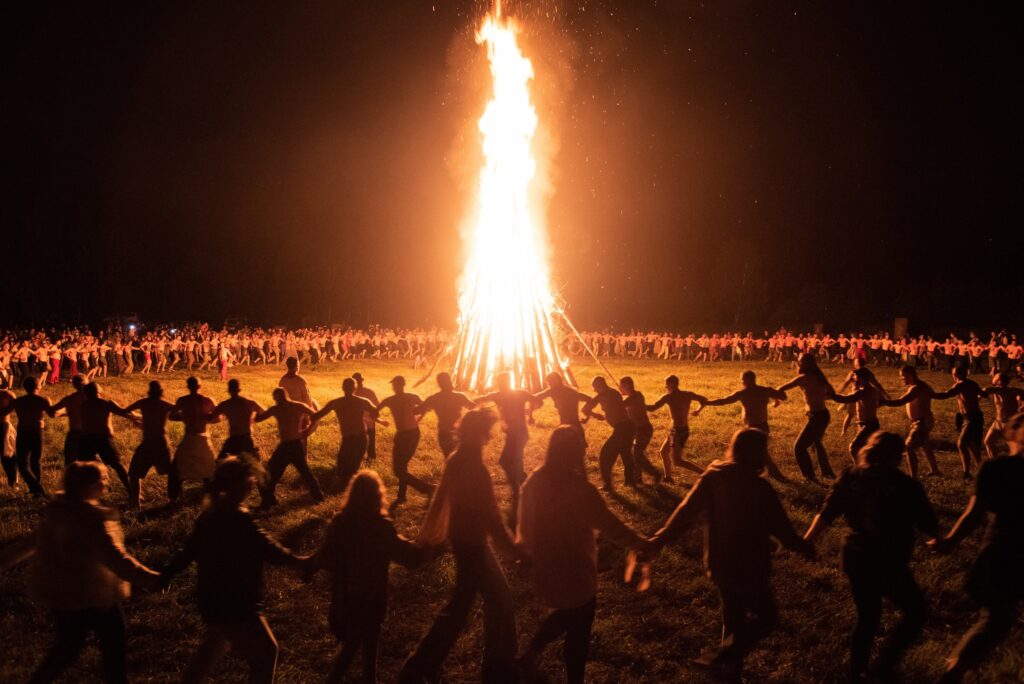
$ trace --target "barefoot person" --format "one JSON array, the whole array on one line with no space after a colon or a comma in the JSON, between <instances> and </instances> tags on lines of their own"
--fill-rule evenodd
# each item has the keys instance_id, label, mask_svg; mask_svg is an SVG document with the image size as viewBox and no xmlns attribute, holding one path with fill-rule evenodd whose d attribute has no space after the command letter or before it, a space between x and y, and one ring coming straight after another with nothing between
<instances>
[{"instance_id":1,"label":"barefoot person","mask_svg":"<svg viewBox=\"0 0 1024 684\"><path fill-rule=\"evenodd\" d=\"M947 671L940 681L946 684L960 682L965 674L978 668L991 651L1007 636L1017 621L1018 608L1024 594L1024 523L1024 413L1019 413L1006 422L1005 437L1011 456L984 461L978 472L975 491L962 515L945 538L935 542L935 549L941 553L949 552L981 525L987 524L981 548L966 583L966 592L982 607L979 619L954 650L947 662Z\"/></svg>"},{"instance_id":2,"label":"barefoot person","mask_svg":"<svg viewBox=\"0 0 1024 684\"><path fill-rule=\"evenodd\" d=\"M808 555L813 553L811 546L796 533L774 489L762 476L768 452L768 435L760 430L745 428L734 434L724 459L712 463L658 532L649 541L654 551L678 538L691 526L702 521L705 528L705 564L720 597L723 621L721 647L697 657L692 663L733 675L739 675L745 654L777 625L778 615L770 580L771 568L772 536L788 549Z\"/></svg>"},{"instance_id":3,"label":"barefoot person","mask_svg":"<svg viewBox=\"0 0 1024 684\"><path fill-rule=\"evenodd\" d=\"M637 475L633 460L632 447L635 434L635 427L626 410L624 401L620 393L610 387L602 376L596 376L591 383L595 393L582 407L582 412L586 419L594 418L605 421L611 426L612 432L601 448L599 454L599 467L603 483L602 490L606 492L613 492L612 471L617 460L622 459L625 484L630 487L637 486ZM601 406L603 413L593 411L596 406Z\"/></svg>"},{"instance_id":4,"label":"barefoot person","mask_svg":"<svg viewBox=\"0 0 1024 684\"><path fill-rule=\"evenodd\" d=\"M219 462L210 485L208 499L184 547L170 562L162 574L165 584L194 562L198 565L197 579L198 607L205 627L200 644L186 667L182 680L187 684L200 683L228 649L247 662L250 668L249 681L269 684L274 681L278 651L278 644L263 613L264 564L300 566L305 560L284 547L262 530L244 504L256 482L251 464L231 456Z\"/></svg>"},{"instance_id":5,"label":"barefoot person","mask_svg":"<svg viewBox=\"0 0 1024 684\"><path fill-rule=\"evenodd\" d=\"M418 413L422 400L418 395L405 392L405 377L396 375L390 382L394 393L380 402L378 406L378 411L390 410L395 423L395 432L392 455L394 472L399 484L395 504L405 503L407 496L407 488L411 487L428 497L433 491L434 487L409 473L408 467L414 455L420 439Z\"/></svg>"},{"instance_id":6,"label":"barefoot person","mask_svg":"<svg viewBox=\"0 0 1024 684\"><path fill-rule=\"evenodd\" d=\"M28 591L37 602L51 610L56 628L56 640L32 676L30 682L53 682L77 659L89 632L95 633L102 657L105 681L115 684L128 682L126 631L122 604L129 597L132 585L154 590L159 587L159 575L141 563L127 551L117 513L100 503L109 485L105 466L95 462L72 462L64 473L64 489L46 507L35 533L6 548L0 561L0 571L29 559ZM78 672L75 677L80 681L85 673Z\"/></svg>"},{"instance_id":7,"label":"barefoot person","mask_svg":"<svg viewBox=\"0 0 1024 684\"><path fill-rule=\"evenodd\" d=\"M459 447L447 462L436 494L433 498L419 535L419 542L428 545L450 544L455 563L456 578L451 598L403 666L398 676L399 684L418 684L425 681L437 681L447 656L467 624L479 594L483 600L484 628L483 632L484 648L481 682L515 682L515 658L517 647L516 624L511 592L504 574L492 550L492 544L510 556L517 557L519 553L499 511L490 475L483 461L483 450L490 438L495 419L490 410L474 409L465 415L459 425Z\"/></svg>"},{"instance_id":8,"label":"barefoot person","mask_svg":"<svg viewBox=\"0 0 1024 684\"><path fill-rule=\"evenodd\" d=\"M218 404L211 415L211 419L218 420L222 416L226 417L228 423L229 435L222 445L217 457L220 460L231 455L249 454L259 461L259 452L253 440L251 431L255 416L263 412L264 408L255 401L241 395L240 381L232 378L227 385L229 398Z\"/></svg>"},{"instance_id":9,"label":"barefoot person","mask_svg":"<svg viewBox=\"0 0 1024 684\"><path fill-rule=\"evenodd\" d=\"M218 421L213 415L215 406L212 399L200 393L201 384L196 377L191 376L185 381L189 393L177 399L170 419L183 422L184 426L184 436L175 451L171 476L173 483L174 499L181 498L183 482L190 480L206 481L213 476L215 459L208 432L208 423Z\"/></svg>"},{"instance_id":10,"label":"barefoot person","mask_svg":"<svg viewBox=\"0 0 1024 684\"><path fill-rule=\"evenodd\" d=\"M596 532L624 547L638 549L645 543L612 513L596 489L587 480L585 466L585 446L574 426L563 425L553 431L543 465L532 473L523 485L517 543L530 557L535 596L551 610L531 640L520 661L527 671L535 669L537 660L547 645L565 634L564 655L567 683L582 684L596 607L598 550Z\"/></svg>"},{"instance_id":11,"label":"barefoot person","mask_svg":"<svg viewBox=\"0 0 1024 684\"><path fill-rule=\"evenodd\" d=\"M810 482L818 482L810 457L809 451L812 446L817 456L820 473L823 478L835 479L835 474L828 460L828 455L823 442L824 435L830 422L830 414L825 402L828 396L834 393L832 386L818 366L814 356L806 352L800 355L798 366L799 376L777 388L781 392L800 387L804 395L808 421L794 444L794 452L797 464L806 480Z\"/></svg>"},{"instance_id":12,"label":"barefoot person","mask_svg":"<svg viewBox=\"0 0 1024 684\"><path fill-rule=\"evenodd\" d=\"M909 567L913 549L915 529L934 539L938 533L937 518L922 485L899 470L905 446L901 438L893 433L875 431L858 452L856 465L843 472L804 537L811 544L838 516L845 516L849 528L842 545L842 567L849 580L858 619L851 640L851 669L855 681L866 681L873 640L880 629L882 598L889 598L902 613L901 620L891 631L879 654L876 673L888 679L896 669L904 652L922 631L926 613L926 600ZM878 392L861 378L869 392Z\"/></svg>"},{"instance_id":13,"label":"barefoot person","mask_svg":"<svg viewBox=\"0 0 1024 684\"><path fill-rule=\"evenodd\" d=\"M53 411L50 401L46 398L37 394L38 382L34 376L27 376L23 382L24 394L9 402L7 406L0 410L0 418L14 412L18 420L15 448L15 457L17 470L27 485L32 496L37 498L44 496L45 492L41 484L42 432L45 425L44 415L52 415Z\"/></svg>"},{"instance_id":14,"label":"barefoot person","mask_svg":"<svg viewBox=\"0 0 1024 684\"><path fill-rule=\"evenodd\" d=\"M775 406L787 398L786 393L770 387L757 385L755 371L746 370L741 375L742 389L720 399L706 400L695 412L698 416L706 406L723 406L738 402L741 406L741 421L744 427L760 430L766 434L770 434L770 427L768 417L768 409L770 402ZM766 471L772 479L784 482L788 481L769 454L766 463Z\"/></svg>"},{"instance_id":15,"label":"barefoot person","mask_svg":"<svg viewBox=\"0 0 1024 684\"><path fill-rule=\"evenodd\" d=\"M855 387L855 391L847 395L832 393L830 399L840 404L851 405L855 406L858 431L849 445L849 450L853 464L857 466L860 450L867 442L869 437L880 429L880 425L877 413L880 401L883 397L879 390L871 381L873 376L867 368L859 368L851 373Z\"/></svg>"},{"instance_id":16,"label":"barefoot person","mask_svg":"<svg viewBox=\"0 0 1024 684\"><path fill-rule=\"evenodd\" d=\"M267 464L267 472L268 476L265 488L261 492L262 503L261 508L268 509L278 503L275 494L277 484L287 467L291 465L295 467L315 502L320 503L325 499L320 485L311 471L307 461L306 440L313 413L307 405L290 399L284 388L278 387L273 390L274 405L254 417L257 423L273 418L277 420L279 443Z\"/></svg>"},{"instance_id":17,"label":"barefoot person","mask_svg":"<svg viewBox=\"0 0 1024 684\"><path fill-rule=\"evenodd\" d=\"M365 418L368 414L374 422L378 416L378 409L366 399L355 395L356 381L352 378L345 378L342 384L343 395L330 401L311 417L315 424L329 413L333 411L338 422L341 435L340 445L336 460L337 471L344 486L348 486L349 481L359 469L366 452L368 442Z\"/></svg>"},{"instance_id":18,"label":"barefoot person","mask_svg":"<svg viewBox=\"0 0 1024 684\"><path fill-rule=\"evenodd\" d=\"M496 379L498 390L477 399L477 404L493 403L497 406L505 434L505 440L499 460L499 464L504 471L511 495L511 506L510 523L514 527L518 517L518 502L521 485L525 478L524 453L528 438L527 421L528 407L535 407L537 400L528 391L511 389L511 374L501 372Z\"/></svg>"},{"instance_id":19,"label":"barefoot person","mask_svg":"<svg viewBox=\"0 0 1024 684\"><path fill-rule=\"evenodd\" d=\"M971 462L981 465L984 428L984 417L980 404L982 391L979 385L967 376L967 367L958 364L952 371L954 383L947 391L933 393L933 399L942 400L956 397L958 401L957 425L960 429L957 445L962 461L964 479L971 479Z\"/></svg>"},{"instance_id":20,"label":"barefoot person","mask_svg":"<svg viewBox=\"0 0 1024 684\"><path fill-rule=\"evenodd\" d=\"M436 381L439 388L438 392L427 397L416 410L417 416L422 416L431 410L436 414L437 420L438 443L445 458L449 457L457 447L457 436L456 425L465 410L470 410L476 407L476 403L464 393L455 391L450 374L446 372L440 372L436 377Z\"/></svg>"},{"instance_id":21,"label":"barefoot person","mask_svg":"<svg viewBox=\"0 0 1024 684\"><path fill-rule=\"evenodd\" d=\"M178 495L174 488L176 482L171 473L172 464L169 444L166 432L167 420L176 407L163 399L163 389L160 382L153 380L149 384L147 397L136 402L127 407L127 411L141 413L142 441L135 450L128 469L130 497L129 506L136 510L140 508L141 500L141 482L147 475L150 469L155 469L157 473L168 477L167 492L169 501L173 501Z\"/></svg>"},{"instance_id":22,"label":"barefoot person","mask_svg":"<svg viewBox=\"0 0 1024 684\"><path fill-rule=\"evenodd\" d=\"M1003 432L1009 419L1024 407L1024 390L1009 386L1013 376L1006 372L1000 372L995 375L993 380L994 384L982 391L982 397L992 397L995 410L995 417L984 439L984 444L989 458L995 458L1000 449L1005 449L1005 441L1003 437Z\"/></svg>"},{"instance_id":23,"label":"barefoot person","mask_svg":"<svg viewBox=\"0 0 1024 684\"><path fill-rule=\"evenodd\" d=\"M905 405L908 417L911 423L909 432L906 439L908 468L911 476L918 479L918 449L924 454L930 466L929 475L940 475L930 439L930 433L934 426L934 416L931 409L931 403L934 393L930 385L919 378L915 367L907 365L901 368L900 375L907 389L901 397L894 399L880 399L880 405L894 407Z\"/></svg>"},{"instance_id":24,"label":"barefoot person","mask_svg":"<svg viewBox=\"0 0 1024 684\"><path fill-rule=\"evenodd\" d=\"M120 454L113 442L113 429L111 423L111 415L117 415L130 420L138 426L138 418L129 411L110 400L100 396L100 389L98 383L89 383L85 388L86 399L81 406L82 433L79 451L78 460L92 460L97 458L116 474L121 481L130 500L132 491L129 481L127 469L122 462Z\"/></svg>"},{"instance_id":25,"label":"barefoot person","mask_svg":"<svg viewBox=\"0 0 1024 684\"><path fill-rule=\"evenodd\" d=\"M681 390L679 379L676 375L670 375L665 378L665 393L653 404L646 407L647 411L654 412L666 405L669 409L672 425L668 434L660 449L664 471L664 482L673 483L672 471L674 464L697 473L703 473L703 469L695 463L682 458L682 453L688 440L690 432L688 423L691 405L696 402L703 407L707 402L707 398L695 393Z\"/></svg>"}]
</instances>

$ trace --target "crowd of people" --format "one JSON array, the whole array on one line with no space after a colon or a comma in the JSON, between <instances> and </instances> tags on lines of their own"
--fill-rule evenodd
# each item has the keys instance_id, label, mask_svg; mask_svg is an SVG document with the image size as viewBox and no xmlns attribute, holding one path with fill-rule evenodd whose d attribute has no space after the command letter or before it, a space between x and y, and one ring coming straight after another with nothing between
<instances>
[{"instance_id":1,"label":"crowd of people","mask_svg":"<svg viewBox=\"0 0 1024 684\"><path fill-rule=\"evenodd\" d=\"M327 680L339 682L358 654L366 681L376 681L377 651L386 609L389 565L416 567L450 548L457 569L452 597L406 659L399 682L437 681L447 655L482 597L484 620L483 682L510 682L531 671L546 645L563 637L567 681L582 683L596 609L598 532L629 550L631 562L647 577L660 549L696 526L704 527L706 568L721 597L723 625L721 644L692 661L725 677L739 678L745 654L778 622L771 578L772 539L794 552L813 558L813 541L827 525L844 516L848 529L842 559L859 617L850 646L851 675L866 682L883 598L889 598L903 615L871 667L872 676L890 677L926 620L926 602L909 565L917 529L937 552L947 552L988 518L984 547L969 577L968 592L982 606L981 618L951 655L942 681L955 682L978 665L1014 624L1024 555L1024 390L1011 386L1020 370L997 363L991 385L983 388L970 375L970 364L953 364L949 389L937 392L919 376L917 363L901 366L904 393L893 398L870 371L871 355L854 354L846 384L836 390L819 368L820 353L806 347L795 359L796 375L778 388L758 385L754 371L745 371L738 391L714 399L683 389L677 376L666 377L664 394L650 403L627 376L614 383L597 376L586 394L552 374L539 394L514 388L508 374L499 375L494 391L474 398L455 389L447 372L436 375L437 391L425 398L408 391L402 375L391 379L391 394L380 399L357 372L343 381L340 396L320 406L311 397L298 355L285 356L286 369L268 407L244 395L238 379L229 380L229 399L215 404L194 375L186 379L186 393L170 403L159 380L150 381L148 395L125 407L105 398L94 373L72 373L73 390L54 404L38 393L39 376L21 374L22 395L0 391L0 423L5 443L16 428L15 449L2 460L9 485L23 478L32 496L45 497L40 474L44 417L66 415L64 490L50 497L37 532L3 549L1 568L30 559L30 588L37 600L53 609L57 638L32 681L51 681L74 660L88 632L98 634L107 681L126 681L123 604L129 584L156 591L193 562L198 566L198 605L206 628L199 648L185 669L184 681L199 682L229 647L249 662L253 681L273 681L278 643L262 611L264 563L290 565L307 575L326 570L332 577L331 629L343 645ZM258 489L262 510L276 506L275 488L289 466L294 466L314 501L324 501L324 492L307 462L306 439L334 415L340 435L336 466L346 497L319 550L310 557L296 555L265 533L244 503ZM126 551L116 514L101 503L112 470L138 508L140 481L153 469L166 478L168 499L181 505L184 482L199 481L207 491L205 507L180 553L161 569L149 569ZM975 480L975 494L953 529L943 536L918 474L918 454L939 474L931 444L932 402L957 399L963 476ZM697 478L662 529L644 536L618 519L586 476L587 422L607 421L611 432L597 449L601 489L610 494L618 485L618 462L627 488L672 481L679 466ZM807 410L807 422L793 446L793 459L807 482L831 485L819 515L803 536L798 534L768 478L786 479L769 453L769 409L799 390ZM742 405L742 424L722 458L705 469L683 457L693 413L733 403ZM522 653L518 646L515 605L496 552L531 569L536 597L551 611ZM437 418L438 443L447 461L439 483L424 482L408 471L420 441L420 419L431 411ZM822 441L830 421L829 401L854 408L847 416L858 428L850 445L850 465L837 478ZM560 417L541 467L527 476L523 459L533 411L550 399ZM377 472L364 469L378 451L375 426L388 418L395 423L390 462L399 487L392 504ZM390 519L411 489L430 500L415 540L400 537ZM501 512L484 453L499 420L505 436L498 461L509 489L510 510ZM126 468L112 439L111 416L120 416L140 427L143 436ZM673 421L660 449L660 467L646 456L655 431L648 414L667 408ZM909 423L906 438L879 430L878 410L905 406ZM252 438L252 424L273 419L280 441L264 461ZM229 435L216 452L207 427L224 419ZM183 422L184 436L172 449L166 433L168 420ZM996 417L985 435L981 402L990 397ZM304 345L291 333L279 337L282 355Z\"/></svg>"}]
</instances>

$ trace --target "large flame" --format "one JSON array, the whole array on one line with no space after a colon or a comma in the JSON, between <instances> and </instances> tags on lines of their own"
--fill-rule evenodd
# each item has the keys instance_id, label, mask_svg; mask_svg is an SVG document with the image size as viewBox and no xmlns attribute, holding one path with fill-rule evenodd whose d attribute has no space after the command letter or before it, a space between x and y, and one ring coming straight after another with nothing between
<instances>
[{"instance_id":1,"label":"large flame","mask_svg":"<svg viewBox=\"0 0 1024 684\"><path fill-rule=\"evenodd\" d=\"M510 372L514 387L537 387L548 372L565 372L558 348L552 317L555 306L549 283L541 221L530 211L529 190L537 168L532 146L539 119L530 98L529 83L534 75L531 61L523 55L516 40L517 27L496 10L483 21L476 42L486 44L493 83L493 94L479 122L485 161L481 171L475 223L469 238L469 253L460 287L460 332L457 340L454 370L455 380L459 387L481 389L493 386L497 373Z\"/></svg>"}]
</instances>

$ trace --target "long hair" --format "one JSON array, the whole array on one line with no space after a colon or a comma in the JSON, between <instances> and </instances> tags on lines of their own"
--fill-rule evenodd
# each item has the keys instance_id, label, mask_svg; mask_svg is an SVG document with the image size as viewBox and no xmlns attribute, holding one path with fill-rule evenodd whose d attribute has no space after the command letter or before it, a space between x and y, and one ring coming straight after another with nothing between
<instances>
[{"instance_id":1,"label":"long hair","mask_svg":"<svg viewBox=\"0 0 1024 684\"><path fill-rule=\"evenodd\" d=\"M546 474L559 481L566 481L585 474L585 445L578 429L571 426L564 425L556 428L553 432L550 439L544 462L540 469Z\"/></svg>"},{"instance_id":2,"label":"long hair","mask_svg":"<svg viewBox=\"0 0 1024 684\"><path fill-rule=\"evenodd\" d=\"M102 463L91 461L76 461L69 464L64 474L64 489L66 497L78 501L83 501L86 491L100 481L106 468Z\"/></svg>"},{"instance_id":3,"label":"long hair","mask_svg":"<svg viewBox=\"0 0 1024 684\"><path fill-rule=\"evenodd\" d=\"M816 359L813 354L806 352L799 357L799 369L802 374L812 376L816 378L826 385L830 385L829 381L818 365Z\"/></svg>"},{"instance_id":4,"label":"long hair","mask_svg":"<svg viewBox=\"0 0 1024 684\"><path fill-rule=\"evenodd\" d=\"M752 428L743 428L734 433L726 452L725 459L750 468L759 473L763 472L766 466L768 454L768 435L760 430Z\"/></svg>"},{"instance_id":5,"label":"long hair","mask_svg":"<svg viewBox=\"0 0 1024 684\"><path fill-rule=\"evenodd\" d=\"M234 507L240 505L248 493L249 480L259 481L263 473L261 466L252 458L243 458L231 456L220 461L217 465L212 479L208 488L206 503L207 507Z\"/></svg>"},{"instance_id":6,"label":"long hair","mask_svg":"<svg viewBox=\"0 0 1024 684\"><path fill-rule=\"evenodd\" d=\"M900 436L890 432L876 431L869 438L866 444L862 447L857 455L858 466L862 467L875 466L880 466L892 468L897 468L901 463L905 449L905 442Z\"/></svg>"},{"instance_id":7,"label":"long hair","mask_svg":"<svg viewBox=\"0 0 1024 684\"><path fill-rule=\"evenodd\" d=\"M384 483L376 471L368 469L362 469L355 474L346 491L344 503L339 514L356 519L368 519L387 516L387 501Z\"/></svg>"}]
</instances>

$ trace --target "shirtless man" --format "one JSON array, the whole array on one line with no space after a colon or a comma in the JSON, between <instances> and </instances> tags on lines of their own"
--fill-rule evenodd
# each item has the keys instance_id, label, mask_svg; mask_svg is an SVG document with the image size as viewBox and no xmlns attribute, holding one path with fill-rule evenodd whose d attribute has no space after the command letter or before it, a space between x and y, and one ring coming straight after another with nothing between
<instances>
[{"instance_id":1,"label":"shirtless man","mask_svg":"<svg viewBox=\"0 0 1024 684\"><path fill-rule=\"evenodd\" d=\"M827 452L823 443L823 438L831 417L825 402L834 391L831 385L818 366L813 355L808 353L802 353L798 361L798 376L778 388L781 393L794 388L800 388L804 394L808 421L794 444L795 459L807 482L818 482L808 451L813 447L817 456L820 472L823 477L834 479L835 474L829 462Z\"/></svg>"},{"instance_id":2,"label":"shirtless man","mask_svg":"<svg viewBox=\"0 0 1024 684\"><path fill-rule=\"evenodd\" d=\"M1005 447L1006 443L1003 434L1005 427L1011 417L1021 410L1021 406L1024 402L1024 389L1010 387L1012 376L1007 372L1001 372L996 374L993 385L982 390L982 397L992 397L995 410L995 418L984 439L984 444L989 458L995 458L999 449Z\"/></svg>"},{"instance_id":3,"label":"shirtless man","mask_svg":"<svg viewBox=\"0 0 1024 684\"><path fill-rule=\"evenodd\" d=\"M560 425L567 425L577 429L584 444L586 444L586 439L581 420L579 410L580 405L588 401L591 397L566 384L560 374L552 372L546 377L547 388L534 396L536 406L540 406L544 400L550 398L554 404L559 417Z\"/></svg>"},{"instance_id":4,"label":"shirtless man","mask_svg":"<svg viewBox=\"0 0 1024 684\"><path fill-rule=\"evenodd\" d=\"M187 480L209 480L213 475L215 459L207 430L208 424L220 420L212 415L215 407L212 399L199 393L201 385L197 377L191 376L185 381L189 393L177 399L174 410L170 418L184 423L185 432L175 452L171 477L175 499L180 498L182 483Z\"/></svg>"},{"instance_id":5,"label":"shirtless man","mask_svg":"<svg viewBox=\"0 0 1024 684\"><path fill-rule=\"evenodd\" d=\"M416 410L417 415L421 416L430 411L434 411L437 417L438 443L446 459L457 449L457 435L456 426L464 410L468 410L476 407L476 403L465 394L454 390L453 384L450 374L446 372L441 372L435 378L440 391L427 397Z\"/></svg>"},{"instance_id":6,"label":"shirtless man","mask_svg":"<svg viewBox=\"0 0 1024 684\"><path fill-rule=\"evenodd\" d=\"M505 440L499 460L510 488L512 508L509 520L512 528L516 528L518 517L518 505L520 488L525 478L524 453L528 438L527 420L528 412L527 406L534 408L539 404L533 395L523 390L512 389L510 373L502 372L496 378L497 390L476 400L477 404L494 403L498 409L505 433Z\"/></svg>"},{"instance_id":7,"label":"shirtless man","mask_svg":"<svg viewBox=\"0 0 1024 684\"><path fill-rule=\"evenodd\" d=\"M637 485L637 476L633 460L632 447L635 436L635 427L626 410L625 403L620 393L610 387L602 376L598 376L591 382L596 394L583 405L581 410L586 419L594 418L606 421L612 428L612 433L602 446L599 453L599 466L603 483L602 490L609 493L613 491L612 470L616 461L620 458L623 462L625 484L631 488ZM599 404L604 414L595 412L594 408Z\"/></svg>"},{"instance_id":8,"label":"shirtless man","mask_svg":"<svg viewBox=\"0 0 1024 684\"><path fill-rule=\"evenodd\" d=\"M8 413L5 409L12 404L16 397L10 390L3 388L0 392L0 462L9 487L13 488L17 481L17 467L13 447L9 448L9 443L17 440L12 438L12 432L13 428Z\"/></svg>"},{"instance_id":9,"label":"shirtless man","mask_svg":"<svg viewBox=\"0 0 1024 684\"><path fill-rule=\"evenodd\" d=\"M940 473L930 441L930 434L934 424L934 416L931 409L931 401L935 392L929 385L919 378L915 367L907 365L901 368L900 375L907 389L901 397L894 399L880 399L880 405L895 407L905 405L908 417L912 423L906 440L908 467L913 478L918 479L918 462L917 451L922 450L930 466L929 475L938 476Z\"/></svg>"},{"instance_id":10,"label":"shirtless man","mask_svg":"<svg viewBox=\"0 0 1024 684\"><path fill-rule=\"evenodd\" d=\"M626 411L634 426L633 457L638 484L643 484L643 473L648 473L652 475L656 485L662 481L664 474L655 467L646 456L646 450L650 443L655 429L649 418L644 395L636 389L633 379L626 375L619 380L619 390L623 397Z\"/></svg>"},{"instance_id":11,"label":"shirtless man","mask_svg":"<svg viewBox=\"0 0 1024 684\"><path fill-rule=\"evenodd\" d=\"M741 374L742 389L723 398L704 401L694 414L699 415L706 406L723 406L738 402L741 406L741 420L744 427L755 428L770 435L770 426L768 420L768 406L770 402L776 406L787 397L785 392L757 384L755 371L747 370ZM766 470L771 478L781 482L788 481L769 454L766 463Z\"/></svg>"},{"instance_id":12,"label":"shirtless man","mask_svg":"<svg viewBox=\"0 0 1024 684\"><path fill-rule=\"evenodd\" d=\"M273 397L275 404L255 417L257 423L273 418L277 421L280 442L268 462L268 481L261 493L262 502L261 509L266 510L277 504L275 492L278 483L288 465L294 466L316 502L323 502L324 496L319 484L309 468L307 457L305 438L312 420L313 411L306 404L290 399L286 390L282 387L273 389Z\"/></svg>"},{"instance_id":13,"label":"shirtless man","mask_svg":"<svg viewBox=\"0 0 1024 684\"><path fill-rule=\"evenodd\" d=\"M61 399L53 407L54 413L64 410L68 420L68 429L64 444L64 457L65 467L77 459L82 432L81 404L87 399L84 391L85 381L82 375L74 375L71 380L74 391Z\"/></svg>"},{"instance_id":14,"label":"shirtless man","mask_svg":"<svg viewBox=\"0 0 1024 684\"><path fill-rule=\"evenodd\" d=\"M358 471L367 448L367 436L365 416L369 415L373 421L378 417L378 409L366 399L355 395L356 381L352 378L346 378L342 384L343 395L330 401L311 417L315 423L333 411L338 421L341 435L340 447L337 455L336 466L344 488L348 483L354 474Z\"/></svg>"},{"instance_id":15,"label":"shirtless man","mask_svg":"<svg viewBox=\"0 0 1024 684\"><path fill-rule=\"evenodd\" d=\"M376 421L369 413L364 416L364 421L367 437L366 458L368 462L373 462L376 457ZM354 396L365 399L375 408L379 405L379 400L374 390L364 385L364 379L360 372L354 372L351 377L355 381L356 385L354 392Z\"/></svg>"},{"instance_id":16,"label":"shirtless man","mask_svg":"<svg viewBox=\"0 0 1024 684\"><path fill-rule=\"evenodd\" d=\"M681 457L690 434L688 422L691 404L696 401L702 408L709 401L699 394L681 390L679 378L675 375L670 375L665 378L665 393L653 404L645 407L647 411L654 412L664 406L668 406L672 422L672 426L660 449L664 471L664 482L673 483L672 471L674 464L697 473L702 473L703 469L694 463Z\"/></svg>"},{"instance_id":17,"label":"shirtless man","mask_svg":"<svg viewBox=\"0 0 1024 684\"><path fill-rule=\"evenodd\" d=\"M286 372L279 381L279 387L283 388L286 392L288 399L301 403L315 410L318 408L312 398L305 380L299 373L299 362L296 357L292 356L287 358L286 363Z\"/></svg>"},{"instance_id":18,"label":"shirtless man","mask_svg":"<svg viewBox=\"0 0 1024 684\"><path fill-rule=\"evenodd\" d=\"M952 371L954 383L947 392L934 392L933 399L940 400L956 397L958 401L957 427L961 429L957 444L958 450L961 456L964 479L970 479L972 459L980 466L982 457L984 426L984 417L980 403L982 388L973 380L968 378L967 369L964 365L956 365Z\"/></svg>"},{"instance_id":19,"label":"shirtless man","mask_svg":"<svg viewBox=\"0 0 1024 684\"><path fill-rule=\"evenodd\" d=\"M111 423L111 415L117 415L139 424L137 417L129 411L110 400L100 396L99 384L91 383L84 387L85 398L80 407L80 414L82 429L79 450L76 460L93 460L98 459L117 474L131 499L131 491L127 469L122 462L120 454L113 442L113 431Z\"/></svg>"},{"instance_id":20,"label":"shirtless man","mask_svg":"<svg viewBox=\"0 0 1024 684\"><path fill-rule=\"evenodd\" d=\"M240 382L236 379L231 379L227 386L230 397L218 404L211 415L211 419L218 420L222 415L228 419L229 435L222 445L217 457L218 460L234 455L249 454L258 460L260 457L258 449L253 441L251 429L255 415L263 412L264 408L255 401L240 395Z\"/></svg>"},{"instance_id":21,"label":"shirtless man","mask_svg":"<svg viewBox=\"0 0 1024 684\"><path fill-rule=\"evenodd\" d=\"M167 491L169 500L173 501L177 495L173 489L174 479L171 475L171 455L166 430L167 420L176 407L163 399L163 389L161 384L154 380L149 383L147 398L136 401L125 409L128 411L141 413L142 440L134 453L128 468L129 492L129 505L132 509L139 510L141 502L141 482L146 476L151 468L155 468L158 474L168 476Z\"/></svg>"},{"instance_id":22,"label":"shirtless man","mask_svg":"<svg viewBox=\"0 0 1024 684\"><path fill-rule=\"evenodd\" d=\"M44 427L44 415L53 415L53 409L48 399L37 394L38 382L34 376L27 376L23 382L24 394L9 402L7 406L0 410L0 417L5 416L12 412L16 414L18 421L15 449L15 457L17 469L33 497L38 498L45 496L45 492L41 484L42 431Z\"/></svg>"},{"instance_id":23,"label":"shirtless man","mask_svg":"<svg viewBox=\"0 0 1024 684\"><path fill-rule=\"evenodd\" d=\"M861 449L867 442L869 437L881 428L877 414L880 400L885 397L875 384L873 373L864 366L855 370L852 374L855 391L847 395L834 393L829 397L837 403L855 406L858 431L849 446L849 450L854 467L858 462L858 455Z\"/></svg>"},{"instance_id":24,"label":"shirtless man","mask_svg":"<svg viewBox=\"0 0 1024 684\"><path fill-rule=\"evenodd\" d=\"M405 377L396 375L390 382L394 393L380 402L378 406L378 411L390 410L395 423L395 431L392 456L394 473L399 482L398 493L394 503L399 504L405 503L407 488L410 486L428 497L434 491L434 486L422 481L409 473L408 466L414 455L420 439L420 433L417 413L423 400L417 395L405 392Z\"/></svg>"}]
</instances>

